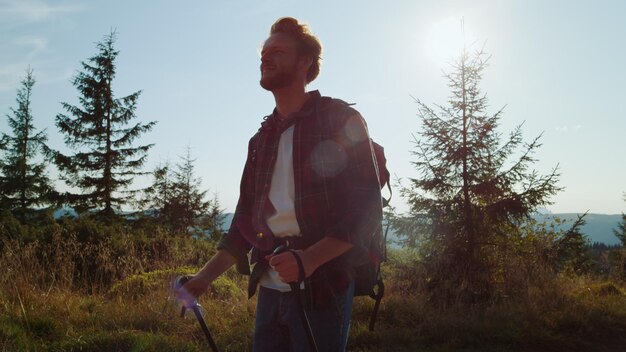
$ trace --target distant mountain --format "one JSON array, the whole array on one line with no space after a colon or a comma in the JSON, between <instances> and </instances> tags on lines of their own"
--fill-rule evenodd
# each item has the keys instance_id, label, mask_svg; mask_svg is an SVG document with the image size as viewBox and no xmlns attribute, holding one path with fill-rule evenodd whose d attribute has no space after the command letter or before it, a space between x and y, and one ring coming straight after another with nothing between
<instances>
[{"instance_id":1,"label":"distant mountain","mask_svg":"<svg viewBox=\"0 0 626 352\"><path fill-rule=\"evenodd\" d=\"M53 216L54 219L58 219L62 217L76 218L78 216L77 212L73 209L68 207L64 207L58 209L54 211Z\"/></svg>"},{"instance_id":2,"label":"distant mountain","mask_svg":"<svg viewBox=\"0 0 626 352\"><path fill-rule=\"evenodd\" d=\"M582 233L587 236L591 243L597 242L606 244L607 245L615 245L620 243L613 233L613 229L616 229L622 218L620 214L587 214L584 218L586 224L581 227ZM538 221L550 221L555 218L559 218L565 222L561 227L563 229L568 229L574 222L579 214L573 213L555 213L553 214L537 214L534 218Z\"/></svg>"},{"instance_id":3,"label":"distant mountain","mask_svg":"<svg viewBox=\"0 0 626 352\"><path fill-rule=\"evenodd\" d=\"M581 228L583 234L586 235L591 243L597 242L609 245L614 245L619 244L619 240L613 235L613 229L617 228L619 222L621 222L621 215L617 214L588 214L585 216L586 224ZM558 218L565 222L561 226L562 229L568 229L574 222L577 218L578 214L572 213L537 213L534 217L537 221L541 222L545 221L549 222L556 218ZM224 213L223 231L227 231L230 226L234 213ZM394 238L394 234L390 233L390 238Z\"/></svg>"},{"instance_id":4,"label":"distant mountain","mask_svg":"<svg viewBox=\"0 0 626 352\"><path fill-rule=\"evenodd\" d=\"M228 231L229 228L231 224L234 214L235 213L224 213L222 228L222 229L224 232Z\"/></svg>"}]
</instances>

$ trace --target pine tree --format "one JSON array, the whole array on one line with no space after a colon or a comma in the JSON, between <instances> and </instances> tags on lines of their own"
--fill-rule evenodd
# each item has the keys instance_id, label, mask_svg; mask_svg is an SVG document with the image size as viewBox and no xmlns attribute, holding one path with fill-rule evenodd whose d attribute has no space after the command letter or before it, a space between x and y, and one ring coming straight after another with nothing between
<instances>
[{"instance_id":1,"label":"pine tree","mask_svg":"<svg viewBox=\"0 0 626 352\"><path fill-rule=\"evenodd\" d=\"M614 229L613 231L615 235L620 241L622 246L626 247L626 214L622 213L622 220L618 225L617 229Z\"/></svg>"},{"instance_id":2,"label":"pine tree","mask_svg":"<svg viewBox=\"0 0 626 352\"><path fill-rule=\"evenodd\" d=\"M3 146L4 156L0 161L0 202L3 208L10 209L16 217L23 222L27 219L28 215L33 213L36 207L51 204L55 197L55 192L47 175L45 162L35 160L41 157L46 149L47 136L44 131L37 131L34 126L31 105L32 90L35 83L32 69L28 68L26 76L22 81L17 93L17 109L11 108L12 116L7 114L8 124L12 131L11 135L3 133L0 144Z\"/></svg>"},{"instance_id":3,"label":"pine tree","mask_svg":"<svg viewBox=\"0 0 626 352\"><path fill-rule=\"evenodd\" d=\"M181 161L173 173L173 182L172 195L164 210L164 215L175 231L182 232L194 224L196 219L202 215L206 215L211 206L211 202L205 200L207 192L200 189L201 185L201 179L195 176L194 165L195 159L192 158L190 149L188 146L186 155L181 157Z\"/></svg>"},{"instance_id":4,"label":"pine tree","mask_svg":"<svg viewBox=\"0 0 626 352\"><path fill-rule=\"evenodd\" d=\"M490 282L494 268L495 245L507 238L507 231L519 221L529 216L537 207L549 204L549 197L559 191L557 167L544 177L528 169L535 160L532 155L540 146L539 137L524 145L520 125L501 143L501 134L496 132L503 109L491 115L487 113L487 97L478 89L488 59L482 50L471 56L465 48L452 68L452 72L445 75L452 93L447 105L431 108L417 99L418 112L423 128L415 138L414 165L420 176L410 179L410 185L403 188L401 193L409 202L410 210L402 228L415 230L403 233L409 241L420 245L431 285L441 297L451 294L453 299L473 299L490 296L492 289Z\"/></svg>"},{"instance_id":5,"label":"pine tree","mask_svg":"<svg viewBox=\"0 0 626 352\"><path fill-rule=\"evenodd\" d=\"M556 243L557 253L556 263L557 267L560 271L568 271L577 274L587 273L592 269L593 265L589 248L590 244L588 238L582 233L581 228L587 223L584 219L587 213L577 216L577 219L568 230L563 233L558 239Z\"/></svg>"},{"instance_id":6,"label":"pine tree","mask_svg":"<svg viewBox=\"0 0 626 352\"><path fill-rule=\"evenodd\" d=\"M98 54L82 63L82 71L75 76L73 83L80 95L80 106L61 103L67 114L57 114L56 125L65 136L65 142L75 153L71 155L65 155L59 152L55 152L55 160L64 181L71 186L81 189L81 193L75 194L67 193L67 201L80 213L90 209L99 209L101 215L109 219L114 216L115 210L126 204L132 199L134 192L129 190L135 175L144 174L139 171L145 161L148 151L153 145L134 146L133 142L144 133L152 129L156 122L142 123L132 123L141 90L122 98L114 98L113 83L116 73L115 61L119 52L114 49L115 32L112 32L97 44Z\"/></svg>"},{"instance_id":7,"label":"pine tree","mask_svg":"<svg viewBox=\"0 0 626 352\"><path fill-rule=\"evenodd\" d=\"M173 193L173 183L171 173L171 166L168 160L166 163L156 166L151 174L153 179L152 185L143 190L142 198L138 203L139 208L149 212L151 216L155 216L160 219L167 211L167 208Z\"/></svg>"},{"instance_id":8,"label":"pine tree","mask_svg":"<svg viewBox=\"0 0 626 352\"><path fill-rule=\"evenodd\" d=\"M620 241L622 246L626 248L626 214L622 213L622 220L620 224L619 222L617 229L613 230L614 234ZM626 192L624 195L624 201L626 201Z\"/></svg>"},{"instance_id":9,"label":"pine tree","mask_svg":"<svg viewBox=\"0 0 626 352\"><path fill-rule=\"evenodd\" d=\"M224 209L222 209L217 195L214 195L213 199L209 202L209 206L208 210L205 215L201 216L198 221L198 226L201 230L205 234L212 240L217 241L222 237L222 227L223 229L225 215L224 214Z\"/></svg>"},{"instance_id":10,"label":"pine tree","mask_svg":"<svg viewBox=\"0 0 626 352\"><path fill-rule=\"evenodd\" d=\"M614 234L620 241L620 248L616 249L612 254L612 271L618 278L622 280L626 279L626 214L622 213L622 221L618 223L617 228L612 230ZM626 201L626 192L623 196L624 201Z\"/></svg>"},{"instance_id":11,"label":"pine tree","mask_svg":"<svg viewBox=\"0 0 626 352\"><path fill-rule=\"evenodd\" d=\"M194 228L214 239L219 238L223 221L223 211L216 196L211 200L206 200L207 191L201 191L201 179L195 176L194 165L195 160L191 156L191 152L188 147L186 154L181 159L173 171L169 162L156 167L152 173L153 179L152 185L144 190L140 206L148 216L154 216L158 222L170 228L174 233L187 233L190 228Z\"/></svg>"}]
</instances>

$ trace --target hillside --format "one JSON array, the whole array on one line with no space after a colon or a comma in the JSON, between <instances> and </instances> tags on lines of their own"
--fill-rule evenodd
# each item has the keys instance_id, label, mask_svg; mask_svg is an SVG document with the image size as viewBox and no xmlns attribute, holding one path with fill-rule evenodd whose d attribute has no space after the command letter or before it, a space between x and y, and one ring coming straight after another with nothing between
<instances>
[{"instance_id":1,"label":"hillside","mask_svg":"<svg viewBox=\"0 0 626 352\"><path fill-rule=\"evenodd\" d=\"M614 236L613 231L621 220L621 215L615 214L587 214L585 217L586 223L582 228L583 233L588 237L591 243L598 242L608 245L614 245L619 244L619 240ZM577 213L551 213L549 214L536 214L535 219L540 222L544 221L548 222L556 218L564 220L564 224L561 227L565 229L572 225L577 218ZM223 227L226 231L232 222L233 213L226 213L224 219Z\"/></svg>"},{"instance_id":2,"label":"hillside","mask_svg":"<svg viewBox=\"0 0 626 352\"><path fill-rule=\"evenodd\" d=\"M587 222L582 228L582 233L586 235L592 243L597 242L609 245L615 245L620 243L613 233L613 229L616 229L618 224L621 220L621 215L615 214L587 214L583 219ZM539 221L550 221L551 219L558 218L566 222L560 228L569 228L574 222L579 214L573 213L556 213L554 214L536 214L535 219Z\"/></svg>"}]
</instances>

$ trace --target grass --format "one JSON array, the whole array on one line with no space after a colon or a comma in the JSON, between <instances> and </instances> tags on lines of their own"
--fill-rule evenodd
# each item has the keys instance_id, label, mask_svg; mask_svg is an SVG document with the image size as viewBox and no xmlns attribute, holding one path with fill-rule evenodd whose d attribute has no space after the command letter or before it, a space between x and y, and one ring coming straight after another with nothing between
<instances>
[{"instance_id":1,"label":"grass","mask_svg":"<svg viewBox=\"0 0 626 352\"><path fill-rule=\"evenodd\" d=\"M139 291L124 295L119 287L126 285L115 286L116 290L102 294L86 294L62 290L43 292L32 291L27 294L20 294L20 299L6 299L7 295L3 292L0 326L0 345L7 351L118 351L183 351L206 350L205 338L192 314L188 313L186 318L181 318L179 308L169 291L166 277L176 271L141 275L146 279L144 285L137 285ZM200 301L206 312L206 319L219 345L230 351L248 350L254 309L253 302L247 300L241 290L227 297L219 288ZM217 287L238 287L244 280L238 279L236 284L224 276ZM157 281L154 277L163 277L163 281L151 289L146 289ZM133 284L139 282L136 276L127 280ZM183 268L180 273L189 271Z\"/></svg>"},{"instance_id":2,"label":"grass","mask_svg":"<svg viewBox=\"0 0 626 352\"><path fill-rule=\"evenodd\" d=\"M177 275L195 272L212 253L213 247L194 239L177 240L158 238L157 245L147 240L141 247L118 237L105 252L81 254L91 246L72 243L74 237L53 235L45 246L36 242L25 244L2 242L0 264L6 274L0 277L0 351L206 351L207 347L205 337L192 314L188 312L186 318L180 318L180 308L170 293L169 283ZM424 289L411 254L396 252L384 267L386 294L382 302L375 331L367 330L374 301L366 297L356 297L349 342L349 351L577 351L626 351L626 300L623 283L582 276L552 275L528 285L520 295L478 307L454 304L444 306L433 303ZM250 351L256 301L246 298L246 278L231 270L215 282L210 291L200 301L208 324L221 351ZM96 258L110 276L98 271L100 266L78 265L86 258ZM94 251L99 252L102 247L92 246ZM53 248L46 256L45 248Z\"/></svg>"},{"instance_id":3,"label":"grass","mask_svg":"<svg viewBox=\"0 0 626 352\"><path fill-rule=\"evenodd\" d=\"M382 304L375 332L368 331L368 322L374 301L366 297L356 297L349 347L351 351L621 351L626 346L626 299L621 288L613 283L584 282L563 278L562 286L573 288L559 296L545 297L528 306L520 304L499 304L483 309L460 307L437 308L421 295L394 292L392 282ZM14 295L4 289L1 293L0 346L5 351L206 351L205 337L191 313L185 319L179 316L179 308L171 297L167 286L168 278L176 274L188 272L191 268L177 270L159 271L133 276L116 284L108 293L92 294L53 289L49 291L33 290ZM245 279L230 271L201 302L205 309L207 322L220 348L225 351L250 351L255 302L247 299L241 287L245 287Z\"/></svg>"}]
</instances>

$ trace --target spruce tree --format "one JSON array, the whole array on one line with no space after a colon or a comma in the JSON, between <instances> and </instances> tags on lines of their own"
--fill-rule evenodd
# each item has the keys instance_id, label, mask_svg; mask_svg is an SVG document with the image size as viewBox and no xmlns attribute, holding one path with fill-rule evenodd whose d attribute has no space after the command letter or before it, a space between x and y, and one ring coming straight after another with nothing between
<instances>
[{"instance_id":1,"label":"spruce tree","mask_svg":"<svg viewBox=\"0 0 626 352\"><path fill-rule=\"evenodd\" d=\"M622 220L618 225L617 229L613 230L615 236L619 239L622 246L626 247L626 214L622 213Z\"/></svg>"},{"instance_id":2,"label":"spruce tree","mask_svg":"<svg viewBox=\"0 0 626 352\"><path fill-rule=\"evenodd\" d=\"M615 250L613 254L613 264L612 264L614 273L622 280L626 279L626 214L622 212L622 219L620 223L618 223L617 228L612 230L614 234L620 241L621 247ZM623 196L624 201L626 201L626 192Z\"/></svg>"},{"instance_id":3,"label":"spruce tree","mask_svg":"<svg viewBox=\"0 0 626 352\"><path fill-rule=\"evenodd\" d=\"M582 227L587 223L584 219L587 214L578 215L572 226L559 237L556 242L557 256L556 260L557 270L579 274L583 274L589 272L593 266L590 250L589 251L590 244L587 236L582 233Z\"/></svg>"},{"instance_id":4,"label":"spruce tree","mask_svg":"<svg viewBox=\"0 0 626 352\"><path fill-rule=\"evenodd\" d=\"M506 242L509 230L539 207L549 203L549 197L559 191L557 167L544 177L529 168L534 161L533 154L540 146L539 137L524 145L520 124L504 140L497 130L503 109L491 115L487 111L487 97L480 90L479 85L488 60L484 52L479 51L472 55L465 49L452 67L452 72L445 75L452 93L447 104L431 108L417 99L418 114L423 126L415 140L414 156L416 160L412 162L419 175L400 191L411 207L400 228L407 230L403 234L407 240L420 246L430 286L440 298L471 300L487 298L492 294L491 280L496 269L497 244Z\"/></svg>"},{"instance_id":5,"label":"spruce tree","mask_svg":"<svg viewBox=\"0 0 626 352\"><path fill-rule=\"evenodd\" d=\"M223 233L223 228L225 215L218 198L217 195L214 195L213 199L209 201L209 205L208 209L204 214L200 216L197 222L198 226L204 234L208 236L211 240L218 241L222 237Z\"/></svg>"},{"instance_id":6,"label":"spruce tree","mask_svg":"<svg viewBox=\"0 0 626 352\"><path fill-rule=\"evenodd\" d=\"M55 197L55 192L46 172L46 163L41 158L47 149L46 145L47 137L44 131L37 131L34 125L31 104L32 91L35 83L32 69L29 68L17 92L17 108L11 108L11 114L7 116L9 126L13 134L2 133L1 143L3 150L3 157L0 161L0 202L3 208L10 209L17 218L24 222L27 218L37 207L51 204Z\"/></svg>"},{"instance_id":7,"label":"spruce tree","mask_svg":"<svg viewBox=\"0 0 626 352\"><path fill-rule=\"evenodd\" d=\"M626 248L626 214L622 212L622 220L618 225L617 229L613 230L615 236L619 239L622 246L622 247ZM626 192L623 197L624 197L624 201L626 201Z\"/></svg>"},{"instance_id":8,"label":"spruce tree","mask_svg":"<svg viewBox=\"0 0 626 352\"><path fill-rule=\"evenodd\" d=\"M174 232L181 233L187 232L191 228L195 228L214 239L219 239L223 220L223 211L216 196L210 200L206 200L207 190L201 190L201 179L195 175L195 160L191 156L190 148L187 148L186 155L180 157L180 161L173 170L169 162L157 166L152 173L153 181L152 185L145 189L139 205L144 210L144 214L154 217L159 223L168 227Z\"/></svg>"},{"instance_id":9,"label":"spruce tree","mask_svg":"<svg viewBox=\"0 0 626 352\"><path fill-rule=\"evenodd\" d=\"M197 218L208 213L212 202L205 200L207 192L206 190L201 190L201 179L195 176L194 165L195 159L192 158L190 148L188 147L185 155L181 159L173 173L173 183L172 196L167 204L165 211L165 215L168 221L173 227L175 231L184 231L190 226L194 225Z\"/></svg>"},{"instance_id":10,"label":"spruce tree","mask_svg":"<svg viewBox=\"0 0 626 352\"><path fill-rule=\"evenodd\" d=\"M70 185L83 191L79 193L67 193L67 200L79 213L92 209L98 209L100 214L109 219L113 217L115 210L126 204L132 199L134 192L129 190L135 175L143 174L140 170L146 159L148 150L154 145L150 144L138 146L133 144L138 137L152 129L156 122L142 123L133 122L140 91L121 98L116 98L113 91L113 83L116 73L115 62L119 52L114 49L116 33L112 32L97 44L98 53L82 64L82 71L75 76L72 83L78 89L80 106L62 103L63 108L67 114L57 114L56 125L64 136L65 142L75 153L71 155L65 155L56 151L55 159L63 180Z\"/></svg>"},{"instance_id":11,"label":"spruce tree","mask_svg":"<svg viewBox=\"0 0 626 352\"><path fill-rule=\"evenodd\" d=\"M148 215L160 218L167 212L167 208L173 193L173 184L171 173L171 166L168 160L166 163L156 166L151 174L153 180L151 185L143 190L141 198L138 203L138 207L144 211L149 213Z\"/></svg>"}]
</instances>

